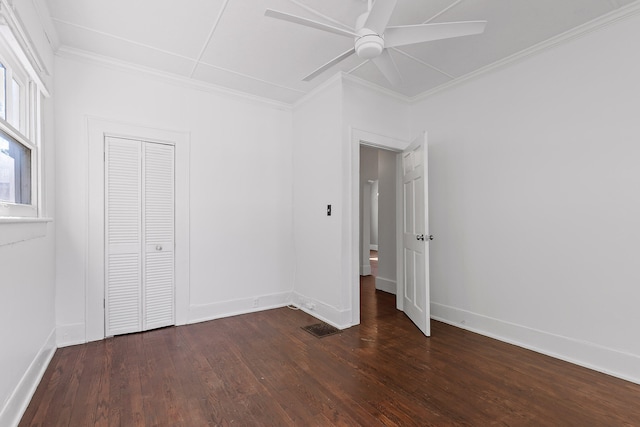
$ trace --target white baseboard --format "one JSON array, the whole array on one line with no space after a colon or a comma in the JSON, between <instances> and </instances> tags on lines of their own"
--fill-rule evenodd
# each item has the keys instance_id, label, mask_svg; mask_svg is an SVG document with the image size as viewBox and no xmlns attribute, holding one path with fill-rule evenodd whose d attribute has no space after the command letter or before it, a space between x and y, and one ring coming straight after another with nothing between
<instances>
[{"instance_id":1,"label":"white baseboard","mask_svg":"<svg viewBox=\"0 0 640 427\"><path fill-rule=\"evenodd\" d=\"M636 383L640 385L640 356L622 352L587 342L534 329L474 313L469 311L432 302L430 306L432 319L493 338L584 367Z\"/></svg>"},{"instance_id":2,"label":"white baseboard","mask_svg":"<svg viewBox=\"0 0 640 427\"><path fill-rule=\"evenodd\" d=\"M339 329L345 329L353 326L352 321L352 313L351 309L341 310L309 297L308 297L295 292L292 295L292 304L308 314L314 317Z\"/></svg>"},{"instance_id":3,"label":"white baseboard","mask_svg":"<svg viewBox=\"0 0 640 427\"><path fill-rule=\"evenodd\" d=\"M378 251L378 245L376 244L370 244L370 250L373 250Z\"/></svg>"},{"instance_id":4,"label":"white baseboard","mask_svg":"<svg viewBox=\"0 0 640 427\"><path fill-rule=\"evenodd\" d=\"M51 332L22 377L18 384L4 406L0 411L0 426L14 427L18 425L22 417L56 350L56 329L54 328Z\"/></svg>"},{"instance_id":5,"label":"white baseboard","mask_svg":"<svg viewBox=\"0 0 640 427\"><path fill-rule=\"evenodd\" d=\"M85 330L85 323L77 323L75 324L66 324L57 326L57 331L56 335L57 339L57 345L59 348L74 345L86 343Z\"/></svg>"},{"instance_id":6,"label":"white baseboard","mask_svg":"<svg viewBox=\"0 0 640 427\"><path fill-rule=\"evenodd\" d=\"M371 265L369 264L365 265L362 265L360 268L360 275L363 276L367 276L371 275L372 270L371 269Z\"/></svg>"},{"instance_id":7,"label":"white baseboard","mask_svg":"<svg viewBox=\"0 0 640 427\"><path fill-rule=\"evenodd\" d=\"M291 292L283 292L285 293L271 294L208 304L196 305L190 305L189 310L187 323L190 324L228 317L282 307L291 303Z\"/></svg>"},{"instance_id":8,"label":"white baseboard","mask_svg":"<svg viewBox=\"0 0 640 427\"><path fill-rule=\"evenodd\" d=\"M378 276L378 277L375 278L375 285L376 289L380 290L396 295L397 290L397 286L396 281Z\"/></svg>"}]
</instances>

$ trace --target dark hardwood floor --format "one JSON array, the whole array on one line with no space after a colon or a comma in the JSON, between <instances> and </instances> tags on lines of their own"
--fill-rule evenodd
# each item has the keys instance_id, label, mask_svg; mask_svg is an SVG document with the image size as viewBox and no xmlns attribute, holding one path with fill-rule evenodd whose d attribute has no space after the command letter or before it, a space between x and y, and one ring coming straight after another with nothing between
<instances>
[{"instance_id":1,"label":"dark hardwood floor","mask_svg":"<svg viewBox=\"0 0 640 427\"><path fill-rule=\"evenodd\" d=\"M371 277L362 280L362 324L319 340L300 328L318 321L303 312L283 308L196 324L123 336L57 350L21 422L20 426L259 426L334 426L428 425L597 426L640 425L640 386L434 321L431 338L425 338L402 313L395 310L395 296L375 290Z\"/></svg>"}]
</instances>

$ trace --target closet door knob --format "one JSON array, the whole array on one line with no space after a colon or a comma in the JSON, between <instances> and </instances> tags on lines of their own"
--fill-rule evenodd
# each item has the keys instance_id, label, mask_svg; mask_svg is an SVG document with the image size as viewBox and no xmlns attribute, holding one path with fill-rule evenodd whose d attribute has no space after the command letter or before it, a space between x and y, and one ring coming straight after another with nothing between
<instances>
[{"instance_id":1,"label":"closet door knob","mask_svg":"<svg viewBox=\"0 0 640 427\"><path fill-rule=\"evenodd\" d=\"M156 250L158 251L162 251L162 249L163 249L161 245L156 245Z\"/></svg>"}]
</instances>

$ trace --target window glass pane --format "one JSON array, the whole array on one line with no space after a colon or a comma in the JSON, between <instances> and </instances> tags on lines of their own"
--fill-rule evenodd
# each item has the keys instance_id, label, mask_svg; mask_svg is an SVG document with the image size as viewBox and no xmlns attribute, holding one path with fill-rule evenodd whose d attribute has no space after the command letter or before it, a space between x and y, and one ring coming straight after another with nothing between
<instances>
[{"instance_id":1,"label":"window glass pane","mask_svg":"<svg viewBox=\"0 0 640 427\"><path fill-rule=\"evenodd\" d=\"M21 87L18 82L14 79L12 79L12 89L11 102L9 106L10 112L8 119L9 123L13 125L16 129L20 129L20 98Z\"/></svg>"},{"instance_id":2,"label":"window glass pane","mask_svg":"<svg viewBox=\"0 0 640 427\"><path fill-rule=\"evenodd\" d=\"M6 70L3 64L0 63L0 117L6 120Z\"/></svg>"},{"instance_id":3,"label":"window glass pane","mask_svg":"<svg viewBox=\"0 0 640 427\"><path fill-rule=\"evenodd\" d=\"M0 131L0 201L21 204L31 204L31 150L15 140L5 133Z\"/></svg>"}]
</instances>

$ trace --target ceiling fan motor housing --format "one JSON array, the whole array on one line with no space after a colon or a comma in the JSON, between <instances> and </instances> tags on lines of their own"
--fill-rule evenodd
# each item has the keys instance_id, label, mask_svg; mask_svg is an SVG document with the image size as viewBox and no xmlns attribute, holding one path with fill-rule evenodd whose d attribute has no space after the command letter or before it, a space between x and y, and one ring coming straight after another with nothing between
<instances>
[{"instance_id":1,"label":"ceiling fan motor housing","mask_svg":"<svg viewBox=\"0 0 640 427\"><path fill-rule=\"evenodd\" d=\"M382 52L384 48L384 40L382 37L368 29L363 29L358 32L362 34L355 41L355 50L358 56L363 59L370 59L379 56Z\"/></svg>"},{"instance_id":2,"label":"ceiling fan motor housing","mask_svg":"<svg viewBox=\"0 0 640 427\"><path fill-rule=\"evenodd\" d=\"M365 27L370 11L368 11L359 16L356 22L356 31L358 32L358 36L356 39L356 54L363 59L370 59L380 55L384 49L384 39L378 34L376 32Z\"/></svg>"}]
</instances>

